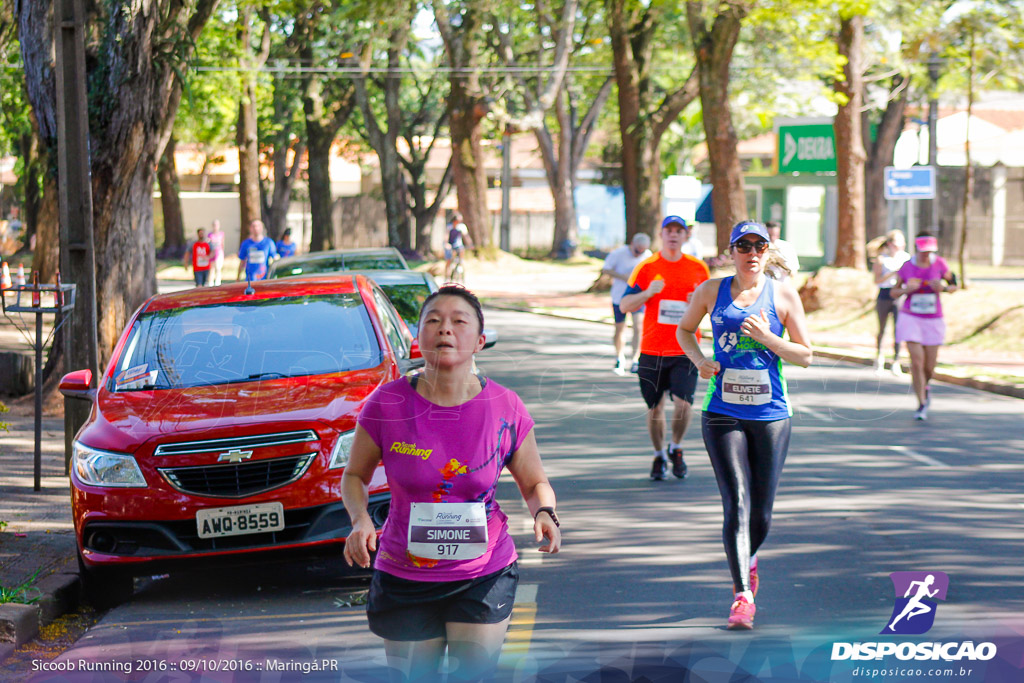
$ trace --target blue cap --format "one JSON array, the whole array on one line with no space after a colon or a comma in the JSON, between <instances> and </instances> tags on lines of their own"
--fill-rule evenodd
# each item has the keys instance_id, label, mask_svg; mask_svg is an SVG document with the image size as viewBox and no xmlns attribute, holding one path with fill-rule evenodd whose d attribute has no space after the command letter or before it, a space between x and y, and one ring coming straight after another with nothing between
<instances>
[{"instance_id":1,"label":"blue cap","mask_svg":"<svg viewBox=\"0 0 1024 683\"><path fill-rule=\"evenodd\" d=\"M732 230L730 240L730 245L736 242L746 235L750 234L758 236L771 243L766 226L762 223L751 221L742 221L735 226Z\"/></svg>"},{"instance_id":2,"label":"blue cap","mask_svg":"<svg viewBox=\"0 0 1024 683\"><path fill-rule=\"evenodd\" d=\"M670 215L665 218L662 223L660 227L664 228L671 224L677 224L681 226L685 229L688 229L689 226L685 220L679 216L675 215Z\"/></svg>"}]
</instances>

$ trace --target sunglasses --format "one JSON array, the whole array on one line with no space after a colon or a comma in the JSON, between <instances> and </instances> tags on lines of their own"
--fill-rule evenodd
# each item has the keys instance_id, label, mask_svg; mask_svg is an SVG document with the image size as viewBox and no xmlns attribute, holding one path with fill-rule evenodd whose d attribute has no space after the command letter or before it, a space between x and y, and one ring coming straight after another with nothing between
<instances>
[{"instance_id":1,"label":"sunglasses","mask_svg":"<svg viewBox=\"0 0 1024 683\"><path fill-rule=\"evenodd\" d=\"M738 241L732 245L735 250L741 253L750 253L753 249L759 254L765 253L769 246L769 242L762 239L757 241L745 240Z\"/></svg>"}]
</instances>

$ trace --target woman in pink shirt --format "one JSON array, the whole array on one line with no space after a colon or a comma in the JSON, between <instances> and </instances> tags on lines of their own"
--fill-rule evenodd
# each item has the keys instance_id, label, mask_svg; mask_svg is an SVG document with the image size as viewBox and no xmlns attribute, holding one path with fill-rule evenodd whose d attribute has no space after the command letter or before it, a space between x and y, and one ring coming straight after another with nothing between
<instances>
[{"instance_id":1,"label":"woman in pink shirt","mask_svg":"<svg viewBox=\"0 0 1024 683\"><path fill-rule=\"evenodd\" d=\"M913 387L919 403L915 416L917 420L925 420L930 402L929 384L933 376L939 347L943 344L946 330L939 293L957 291L956 279L945 261L937 255L938 247L937 238L926 233L920 233L915 240L915 256L901 266L897 274L896 284L890 292L894 299L907 295L896 323L896 343L906 343L911 360L911 372Z\"/></svg>"},{"instance_id":2,"label":"woman in pink shirt","mask_svg":"<svg viewBox=\"0 0 1024 683\"><path fill-rule=\"evenodd\" d=\"M349 565L369 566L372 552L377 550L367 607L370 630L384 639L388 663L405 680L434 680L447 648L450 662L458 662L448 680L486 680L492 677L510 619L518 580L517 553L507 527L507 518L494 497L501 470L508 469L534 517L534 535L542 552L558 552L561 541L555 509L555 496L544 471L533 432L533 421L516 393L473 373L473 355L484 347L483 314L477 297L459 285L447 285L427 298L422 307L418 337L425 364L424 372L378 387L361 411L342 485L343 500L353 524L343 553ZM382 463L393 498L379 544L374 525L367 512L368 488L378 464Z\"/></svg>"}]
</instances>

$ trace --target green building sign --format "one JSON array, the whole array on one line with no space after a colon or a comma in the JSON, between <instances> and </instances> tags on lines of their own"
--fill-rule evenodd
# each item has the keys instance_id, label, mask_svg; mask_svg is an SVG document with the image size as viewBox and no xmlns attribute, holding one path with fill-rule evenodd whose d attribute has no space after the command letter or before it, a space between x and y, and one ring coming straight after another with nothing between
<instances>
[{"instance_id":1,"label":"green building sign","mask_svg":"<svg viewBox=\"0 0 1024 683\"><path fill-rule=\"evenodd\" d=\"M796 172L819 173L836 173L836 160L834 130L832 124L812 124L808 125L779 126L777 136L777 148L778 170L780 174Z\"/></svg>"}]
</instances>

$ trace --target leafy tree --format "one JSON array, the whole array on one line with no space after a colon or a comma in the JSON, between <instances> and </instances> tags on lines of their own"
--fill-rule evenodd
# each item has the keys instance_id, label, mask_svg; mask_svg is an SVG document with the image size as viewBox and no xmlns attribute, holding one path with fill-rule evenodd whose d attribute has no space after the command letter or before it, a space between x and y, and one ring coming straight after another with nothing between
<instances>
[{"instance_id":1,"label":"leafy tree","mask_svg":"<svg viewBox=\"0 0 1024 683\"><path fill-rule=\"evenodd\" d=\"M245 234L251 221L261 219L258 124L257 75L265 64L270 54L271 38L271 24L268 7L261 3L257 5L247 0L240 0L236 22L242 79L238 111L236 138L239 162L239 196L242 233Z\"/></svg>"},{"instance_id":2,"label":"leafy tree","mask_svg":"<svg viewBox=\"0 0 1024 683\"><path fill-rule=\"evenodd\" d=\"M1013 86L1024 90L1024 71L1021 67L1020 53L1024 45L1024 12L1018 4L1001 2L994 0L974 0L953 4L944 16L944 34L948 42L944 52L947 69L943 79L945 87L966 93L968 127L965 131L965 175L962 211L958 243L958 261L964 286L968 282L965 259L968 237L968 205L974 189L969 137L969 123L975 99L975 88L990 85Z\"/></svg>"},{"instance_id":3,"label":"leafy tree","mask_svg":"<svg viewBox=\"0 0 1024 683\"><path fill-rule=\"evenodd\" d=\"M740 162L737 150L738 137L733 124L729 92L731 60L739 37L742 22L749 12L753 3L749 0L728 0L716 3L713 9L709 9L703 0L687 0L686 5L687 18L696 61L701 106L710 166L710 181L713 186L712 203L717 232L717 247L723 251L728 245L731 226L748 216Z\"/></svg>"},{"instance_id":4,"label":"leafy tree","mask_svg":"<svg viewBox=\"0 0 1024 683\"><path fill-rule=\"evenodd\" d=\"M91 141L90 169L92 182L100 361L106 363L131 313L156 290L152 204L155 165L171 132L183 85L179 77L193 54L195 41L217 5L217 0L196 0L186 3L175 0L154 0L149 3L89 3L86 8L89 125ZM57 119L53 56L53 0L35 0L15 5L28 94L42 138L49 149L56 149Z\"/></svg>"},{"instance_id":5,"label":"leafy tree","mask_svg":"<svg viewBox=\"0 0 1024 683\"><path fill-rule=\"evenodd\" d=\"M311 214L311 252L335 248L335 241L331 215L330 151L338 133L355 108L354 86L351 79L326 78L322 72L328 66L338 67L340 60L350 57L353 44L348 25L340 19L341 10L332 5L326 6L314 0L297 8L291 40L301 63L304 67L301 80L305 130L308 149L308 184Z\"/></svg>"},{"instance_id":6,"label":"leafy tree","mask_svg":"<svg viewBox=\"0 0 1024 683\"><path fill-rule=\"evenodd\" d=\"M577 120L581 88L573 85L588 81L585 76L577 79L569 70L571 64L584 62L593 51L593 43L602 44L601 38L593 38L593 22L587 21L598 9L596 1L581 9L576 0L566 0L562 5L558 19L545 3L535 3L532 12L516 14L498 34L505 65L512 67L526 114L512 119L517 127L531 128L537 140L555 207L555 225L551 255L562 253L564 243L577 244L577 220L574 194L576 173L593 130L595 120L610 95L613 79L603 73L597 78L598 88L587 92L588 97L582 121ZM522 69L528 59L536 62L536 74L527 74Z\"/></svg>"},{"instance_id":7,"label":"leafy tree","mask_svg":"<svg viewBox=\"0 0 1024 683\"><path fill-rule=\"evenodd\" d=\"M489 91L481 77L481 69L486 58L486 33L493 28L487 22L490 0L432 0L436 24L441 35L448 60L450 89L447 104L453 159L453 175L460 210L475 245L483 248L491 243L491 222L486 200L487 181L482 144L483 131L482 124L491 107Z\"/></svg>"},{"instance_id":8,"label":"leafy tree","mask_svg":"<svg viewBox=\"0 0 1024 683\"><path fill-rule=\"evenodd\" d=\"M670 13L670 7L665 3L646 3L635 0L606 0L605 7L613 57L613 70L617 87L623 188L626 210L627 242L637 232L645 232L653 236L660 222L661 204L661 167L659 150L662 138L679 115L698 95L697 70L693 69L681 85L674 76L680 69L672 69L672 75L659 80L655 68L655 56L666 58L666 51L675 55L683 36L660 36L669 47L655 55L659 27L674 27L682 17Z\"/></svg>"}]
</instances>

